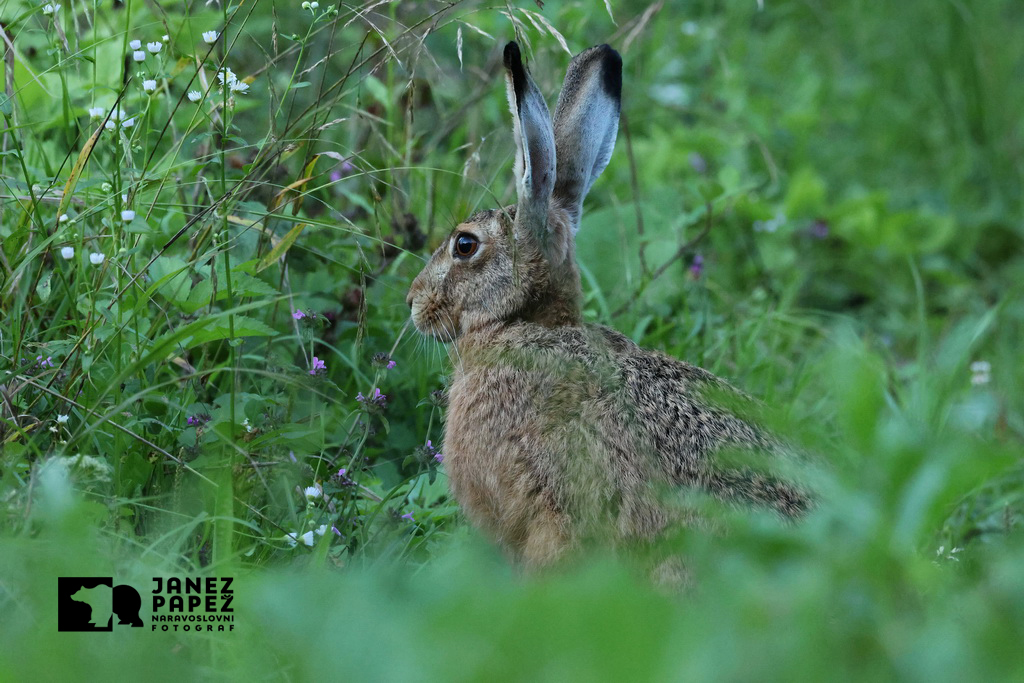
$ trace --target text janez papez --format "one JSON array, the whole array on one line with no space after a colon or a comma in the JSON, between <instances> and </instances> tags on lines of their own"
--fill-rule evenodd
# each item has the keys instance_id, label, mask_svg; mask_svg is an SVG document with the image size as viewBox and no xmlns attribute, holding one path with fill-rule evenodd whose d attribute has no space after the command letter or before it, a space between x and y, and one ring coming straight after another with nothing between
<instances>
[{"instance_id":1,"label":"text janez papez","mask_svg":"<svg viewBox=\"0 0 1024 683\"><path fill-rule=\"evenodd\" d=\"M233 609L231 605L234 595L231 578L171 578L154 577L152 630L171 631L233 631L235 627Z\"/></svg>"}]
</instances>

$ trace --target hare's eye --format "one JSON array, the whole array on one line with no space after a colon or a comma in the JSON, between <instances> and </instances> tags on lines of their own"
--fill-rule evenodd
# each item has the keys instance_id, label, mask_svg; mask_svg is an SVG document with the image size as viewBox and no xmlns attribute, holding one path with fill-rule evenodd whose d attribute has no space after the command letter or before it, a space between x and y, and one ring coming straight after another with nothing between
<instances>
[{"instance_id":1,"label":"hare's eye","mask_svg":"<svg viewBox=\"0 0 1024 683\"><path fill-rule=\"evenodd\" d=\"M460 233L454 238L453 253L454 258L465 259L469 258L475 254L479 247L479 240L473 235L469 233Z\"/></svg>"}]
</instances>

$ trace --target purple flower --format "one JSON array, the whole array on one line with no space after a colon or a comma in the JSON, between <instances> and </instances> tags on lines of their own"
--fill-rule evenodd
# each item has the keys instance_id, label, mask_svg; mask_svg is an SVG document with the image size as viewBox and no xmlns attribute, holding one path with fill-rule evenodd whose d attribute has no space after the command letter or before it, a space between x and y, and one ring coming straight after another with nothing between
<instances>
[{"instance_id":1,"label":"purple flower","mask_svg":"<svg viewBox=\"0 0 1024 683\"><path fill-rule=\"evenodd\" d=\"M324 361L315 356L313 356L311 369L309 370L309 374L314 376L320 374L321 371L326 371L326 365Z\"/></svg>"},{"instance_id":2,"label":"purple flower","mask_svg":"<svg viewBox=\"0 0 1024 683\"><path fill-rule=\"evenodd\" d=\"M827 222L819 218L812 223L808 230L809 235L814 239L823 240L829 236L829 226Z\"/></svg>"},{"instance_id":3,"label":"purple flower","mask_svg":"<svg viewBox=\"0 0 1024 683\"><path fill-rule=\"evenodd\" d=\"M415 521L412 513L411 512L402 515L401 518L404 519L411 521Z\"/></svg>"},{"instance_id":4,"label":"purple flower","mask_svg":"<svg viewBox=\"0 0 1024 683\"><path fill-rule=\"evenodd\" d=\"M371 360L372 365L377 368L385 368L390 369L395 367L395 363L389 355L383 352L379 352L374 354Z\"/></svg>"},{"instance_id":5,"label":"purple flower","mask_svg":"<svg viewBox=\"0 0 1024 683\"><path fill-rule=\"evenodd\" d=\"M432 460L437 463L443 462L443 455L438 449L433 446L432 441L428 439L425 446L421 447L422 455L423 459L426 461Z\"/></svg>"},{"instance_id":6,"label":"purple flower","mask_svg":"<svg viewBox=\"0 0 1024 683\"><path fill-rule=\"evenodd\" d=\"M349 175L356 170L354 165L346 160L336 169L330 173L330 179L332 183L340 181L343 178Z\"/></svg>"},{"instance_id":7,"label":"purple flower","mask_svg":"<svg viewBox=\"0 0 1024 683\"><path fill-rule=\"evenodd\" d=\"M337 484L342 487L356 486L356 482L347 474L347 470L345 468L341 468L337 473L334 478Z\"/></svg>"},{"instance_id":8,"label":"purple flower","mask_svg":"<svg viewBox=\"0 0 1024 683\"><path fill-rule=\"evenodd\" d=\"M306 315L301 309L297 309L293 312L292 316L294 320L300 320L306 317Z\"/></svg>"},{"instance_id":9,"label":"purple flower","mask_svg":"<svg viewBox=\"0 0 1024 683\"><path fill-rule=\"evenodd\" d=\"M387 405L387 395L383 394L379 388L375 388L373 393L370 397L364 396L360 391L357 395L356 400L362 403L370 409L384 409Z\"/></svg>"},{"instance_id":10,"label":"purple flower","mask_svg":"<svg viewBox=\"0 0 1024 683\"><path fill-rule=\"evenodd\" d=\"M193 426L197 427L201 426L206 423L212 418L207 414L202 413L187 417L187 426Z\"/></svg>"},{"instance_id":11,"label":"purple flower","mask_svg":"<svg viewBox=\"0 0 1024 683\"><path fill-rule=\"evenodd\" d=\"M697 279L701 277L703 271L704 259L700 253L694 255L692 262L688 270L691 276L695 279Z\"/></svg>"},{"instance_id":12,"label":"purple flower","mask_svg":"<svg viewBox=\"0 0 1024 683\"><path fill-rule=\"evenodd\" d=\"M40 354L36 359L37 365L41 368L54 367L54 363L52 361L52 356L48 356L44 359Z\"/></svg>"},{"instance_id":13,"label":"purple flower","mask_svg":"<svg viewBox=\"0 0 1024 683\"><path fill-rule=\"evenodd\" d=\"M688 158L689 163L692 169L699 174L703 174L707 172L707 163L703 156L696 152L692 152Z\"/></svg>"},{"instance_id":14,"label":"purple flower","mask_svg":"<svg viewBox=\"0 0 1024 683\"><path fill-rule=\"evenodd\" d=\"M331 531L336 535L339 537L343 537L341 533L336 527L332 525L331 527Z\"/></svg>"}]
</instances>

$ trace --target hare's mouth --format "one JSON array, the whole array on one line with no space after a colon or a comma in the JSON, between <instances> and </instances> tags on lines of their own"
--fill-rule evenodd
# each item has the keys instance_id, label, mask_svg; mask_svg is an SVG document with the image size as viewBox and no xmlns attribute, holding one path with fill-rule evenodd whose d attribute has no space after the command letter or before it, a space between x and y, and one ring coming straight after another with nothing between
<instances>
[{"instance_id":1,"label":"hare's mouth","mask_svg":"<svg viewBox=\"0 0 1024 683\"><path fill-rule=\"evenodd\" d=\"M411 316L413 324L420 333L445 343L453 342L457 336L457 328L450 316L424 305L418 301L413 302Z\"/></svg>"}]
</instances>

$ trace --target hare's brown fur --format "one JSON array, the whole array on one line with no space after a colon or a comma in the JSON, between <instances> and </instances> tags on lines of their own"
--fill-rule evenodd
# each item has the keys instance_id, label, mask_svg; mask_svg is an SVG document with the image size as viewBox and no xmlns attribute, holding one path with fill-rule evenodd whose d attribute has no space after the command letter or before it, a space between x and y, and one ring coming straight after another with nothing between
<instances>
[{"instance_id":1,"label":"hare's brown fur","mask_svg":"<svg viewBox=\"0 0 1024 683\"><path fill-rule=\"evenodd\" d=\"M608 46L592 48L573 59L551 131L546 107L511 45L506 50L510 99L516 122L518 205L481 213L456 227L413 283L408 298L417 329L452 344L453 372L445 432L445 462L454 495L471 521L496 539L518 559L532 566L547 565L588 538L610 536L620 543L651 540L684 514L661 500L667 487L690 487L726 500L768 507L788 517L806 509L806 497L796 486L753 470L724 466L715 456L723 448L752 449L770 456L785 452L778 442L725 407L722 398L750 406L751 401L711 373L656 352L643 350L612 328L582 323L579 277L573 245L583 195L607 162L617 123L621 61ZM479 245L470 257L461 257L453 250L460 236ZM603 141L597 150L587 148L592 140Z\"/></svg>"}]
</instances>

